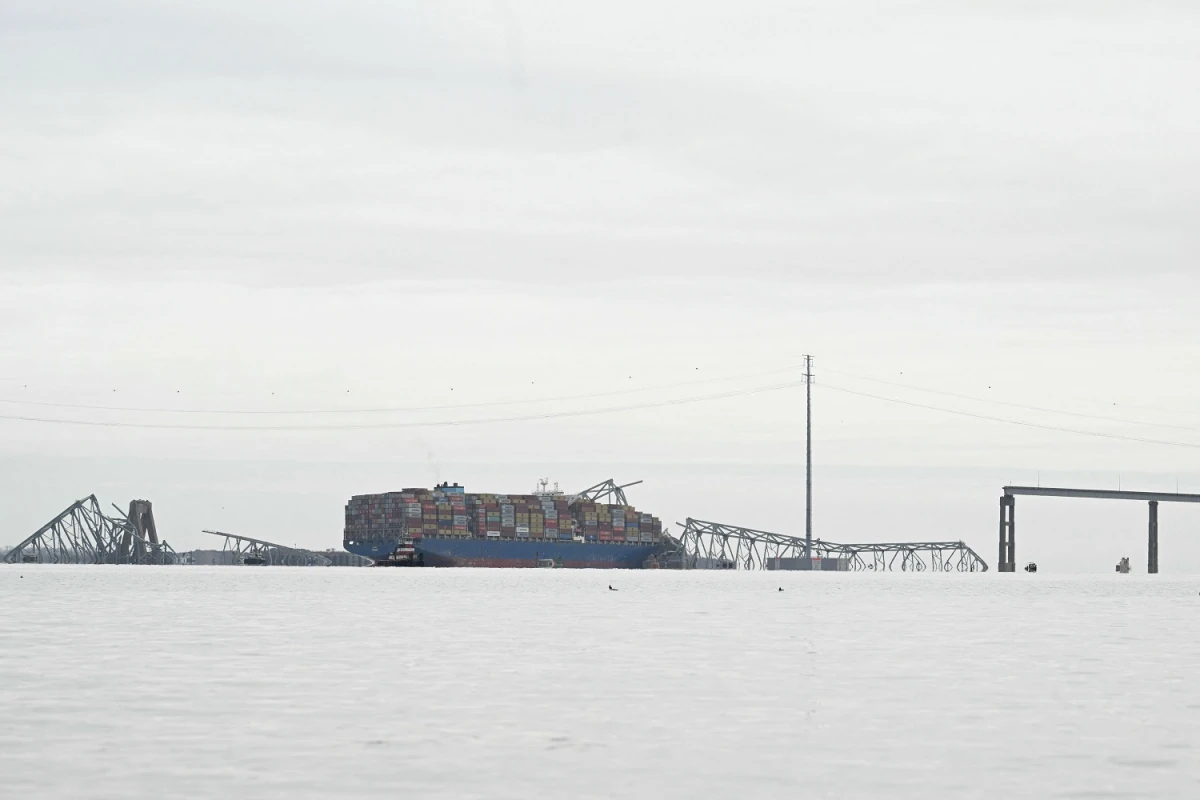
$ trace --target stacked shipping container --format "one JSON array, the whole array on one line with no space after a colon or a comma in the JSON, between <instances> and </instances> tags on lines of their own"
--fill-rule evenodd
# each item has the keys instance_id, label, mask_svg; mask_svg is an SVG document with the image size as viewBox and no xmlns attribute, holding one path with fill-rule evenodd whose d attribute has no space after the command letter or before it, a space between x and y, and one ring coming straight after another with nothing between
<instances>
[{"instance_id":1,"label":"stacked shipping container","mask_svg":"<svg viewBox=\"0 0 1200 800\"><path fill-rule=\"evenodd\" d=\"M444 486L434 490L414 488L385 494L354 496L346 507L346 543L398 540L407 536L415 540L426 538L474 538L656 544L662 541L662 523L657 517L638 512L634 507L580 500L572 504L567 497L557 494L513 495L468 494L459 486Z\"/></svg>"}]
</instances>

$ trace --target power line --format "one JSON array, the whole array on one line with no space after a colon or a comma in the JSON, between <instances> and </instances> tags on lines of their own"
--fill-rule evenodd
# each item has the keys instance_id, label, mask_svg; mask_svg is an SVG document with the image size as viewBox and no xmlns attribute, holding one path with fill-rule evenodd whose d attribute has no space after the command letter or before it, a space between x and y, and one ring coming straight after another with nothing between
<instances>
[{"instance_id":1,"label":"power line","mask_svg":"<svg viewBox=\"0 0 1200 800\"><path fill-rule=\"evenodd\" d=\"M284 432L402 429L425 427L451 427L576 417L673 406L726 398L758 394L811 385L807 376L804 380L675 399L600 408L472 419L340 424L336 425L268 425L179 424L46 418L24 415L0 415L0 420L93 427L177 430ZM94 410L230 414L327 414L446 410L594 398L652 390L648 388L636 389L524 401L501 401L486 403L387 409L331 409L300 411L211 411L196 409L161 409L93 406L76 404L30 403L36 405ZM1200 444L1129 436L1028 422L923 404L820 383L825 389L885 402L976 419L1056 432L1134 442L1200 449ZM1025 409L1122 423L1154 425L1132 421L986 399L922 388L833 370L828 370L835 373L919 391ZM681 382L653 388L662 388L779 374L793 369L782 369L765 373ZM1180 426L1161 425L1168 428L1197 430Z\"/></svg>"},{"instance_id":2,"label":"power line","mask_svg":"<svg viewBox=\"0 0 1200 800\"><path fill-rule=\"evenodd\" d=\"M1151 411L1184 416L1196 417L1199 412L1180 409L1175 409L1153 406L1136 405L1123 403L1113 403L1113 405L1122 408Z\"/></svg>"},{"instance_id":3,"label":"power line","mask_svg":"<svg viewBox=\"0 0 1200 800\"><path fill-rule=\"evenodd\" d=\"M1189 426L1176 425L1118 418L1023 404L920 387L909 384L865 376L847 372L829 369L828 372L881 384L909 389L914 391L1003 406L1086 419L1194 432L1200 432L1200 428ZM1148 407L1144 407L1148 410L1155 410Z\"/></svg>"},{"instance_id":4,"label":"power line","mask_svg":"<svg viewBox=\"0 0 1200 800\"><path fill-rule=\"evenodd\" d=\"M0 419L50 424L103 427L175 430L238 431L268 432L273 431L333 431L395 429L425 427L448 427L575 417L672 406L732 397L765 393L804 385L803 381L676 399L604 408L501 417L455 420L387 423L361 423L341 425L288 425L266 426L252 425L180 424L58 419L45 418L17 415L0 415Z\"/></svg>"},{"instance_id":5,"label":"power line","mask_svg":"<svg viewBox=\"0 0 1200 800\"><path fill-rule=\"evenodd\" d=\"M229 410L213 409L109 406L9 399L0 398L2 404L83 410L148 413L201 414L226 415L279 415L366 414L402 413L494 407L590 399L623 395L717 382L765 377L793 372L801 367L794 366L766 372L700 379L653 386L602 392L530 399L427 406L380 408L275 410Z\"/></svg>"},{"instance_id":6,"label":"power line","mask_svg":"<svg viewBox=\"0 0 1200 800\"><path fill-rule=\"evenodd\" d=\"M906 406L983 420L1051 431L1133 442L1199 449L1200 444L1126 436L1117 434L1066 428L1003 418L938 407L852 390L823 383L820 388Z\"/></svg>"}]
</instances>

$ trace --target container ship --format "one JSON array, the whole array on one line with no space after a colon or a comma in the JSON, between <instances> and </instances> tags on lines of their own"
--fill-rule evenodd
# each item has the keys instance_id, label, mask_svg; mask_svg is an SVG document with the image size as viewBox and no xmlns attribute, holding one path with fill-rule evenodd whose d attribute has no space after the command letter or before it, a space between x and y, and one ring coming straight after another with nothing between
<instances>
[{"instance_id":1,"label":"container ship","mask_svg":"<svg viewBox=\"0 0 1200 800\"><path fill-rule=\"evenodd\" d=\"M475 494L456 484L442 484L433 489L410 488L383 494L353 496L345 509L344 547L349 552L375 560L378 565L444 567L656 568L672 541L663 535L661 520L624 503L602 503L586 494L570 496L541 482L537 492L527 495ZM613 499L624 501L623 491L609 482L616 491Z\"/></svg>"}]
</instances>

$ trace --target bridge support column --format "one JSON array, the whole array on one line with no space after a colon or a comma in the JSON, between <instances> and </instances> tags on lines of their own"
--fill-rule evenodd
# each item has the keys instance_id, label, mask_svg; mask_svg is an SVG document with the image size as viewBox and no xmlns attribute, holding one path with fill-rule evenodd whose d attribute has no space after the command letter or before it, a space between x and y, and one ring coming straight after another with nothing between
<instances>
[{"instance_id":1,"label":"bridge support column","mask_svg":"<svg viewBox=\"0 0 1200 800\"><path fill-rule=\"evenodd\" d=\"M1148 554L1147 567L1148 574L1158 574L1158 501L1149 501L1149 508Z\"/></svg>"},{"instance_id":2,"label":"bridge support column","mask_svg":"<svg viewBox=\"0 0 1200 800\"><path fill-rule=\"evenodd\" d=\"M1016 572L1015 537L1015 496L1009 496L1008 511L1008 544L1009 548L1008 557L1008 572Z\"/></svg>"},{"instance_id":3,"label":"bridge support column","mask_svg":"<svg viewBox=\"0 0 1200 800\"><path fill-rule=\"evenodd\" d=\"M1005 569L1007 551L1006 532L1006 518L1007 496L1003 494L1000 499L1000 508L999 531L998 545L997 572L1004 573Z\"/></svg>"},{"instance_id":4,"label":"bridge support column","mask_svg":"<svg viewBox=\"0 0 1200 800\"><path fill-rule=\"evenodd\" d=\"M999 547L998 566L998 572L1015 572L1015 496L1005 494L1000 499Z\"/></svg>"}]
</instances>

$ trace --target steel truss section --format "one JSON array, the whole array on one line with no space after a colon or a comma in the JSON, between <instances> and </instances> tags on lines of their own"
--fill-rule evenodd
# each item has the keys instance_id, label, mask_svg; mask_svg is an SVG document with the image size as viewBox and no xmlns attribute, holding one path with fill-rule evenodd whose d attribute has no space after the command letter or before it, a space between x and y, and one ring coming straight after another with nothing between
<instances>
[{"instance_id":1,"label":"steel truss section","mask_svg":"<svg viewBox=\"0 0 1200 800\"><path fill-rule=\"evenodd\" d=\"M315 552L270 542L236 534L205 530L204 533L224 538L222 552L229 553L233 564L238 565L288 566L331 566L333 562L327 557Z\"/></svg>"},{"instance_id":2,"label":"steel truss section","mask_svg":"<svg viewBox=\"0 0 1200 800\"><path fill-rule=\"evenodd\" d=\"M636 481L622 485L617 485L613 479L609 479L584 490L572 497L571 503L573 504L582 500L588 500L594 502L600 502L611 497L611 502L620 505L629 505L623 489L642 484L641 480Z\"/></svg>"},{"instance_id":3,"label":"steel truss section","mask_svg":"<svg viewBox=\"0 0 1200 800\"><path fill-rule=\"evenodd\" d=\"M94 494L73 504L6 554L3 560L8 563L139 564L177 564L179 560L175 552L167 542L158 539L151 503L139 500L132 501L128 515L116 508L120 518L104 515Z\"/></svg>"},{"instance_id":4,"label":"steel truss section","mask_svg":"<svg viewBox=\"0 0 1200 800\"><path fill-rule=\"evenodd\" d=\"M797 537L688 518L677 541L680 566L685 569L726 569L765 570L776 559L799 559L805 556L805 538ZM973 572L987 571L988 565L964 542L916 542L843 544L813 539L812 556L845 559L850 571Z\"/></svg>"}]
</instances>

